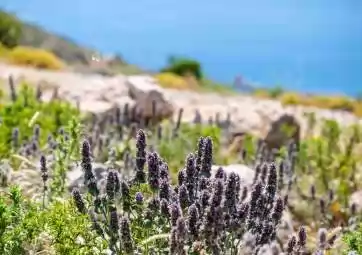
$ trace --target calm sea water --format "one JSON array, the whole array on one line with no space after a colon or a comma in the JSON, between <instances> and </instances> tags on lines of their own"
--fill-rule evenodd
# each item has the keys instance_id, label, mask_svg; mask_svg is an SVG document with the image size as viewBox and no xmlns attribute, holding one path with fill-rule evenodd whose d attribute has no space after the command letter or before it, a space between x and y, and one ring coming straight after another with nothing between
<instances>
[{"instance_id":1,"label":"calm sea water","mask_svg":"<svg viewBox=\"0 0 362 255\"><path fill-rule=\"evenodd\" d=\"M100 1L78 0L49 1L43 0L0 0L0 7L16 12L23 19L37 23L48 29L68 36L80 43L95 47L104 52L119 52L130 62L149 69L156 69L164 65L168 56L172 54L188 56L198 59L202 64L208 76L223 82L231 82L236 75L241 75L246 80L267 86L282 85L290 89L312 92L341 92L351 94L362 91L362 0L356 0L228 0L182 0L104 0Z\"/></svg>"}]
</instances>

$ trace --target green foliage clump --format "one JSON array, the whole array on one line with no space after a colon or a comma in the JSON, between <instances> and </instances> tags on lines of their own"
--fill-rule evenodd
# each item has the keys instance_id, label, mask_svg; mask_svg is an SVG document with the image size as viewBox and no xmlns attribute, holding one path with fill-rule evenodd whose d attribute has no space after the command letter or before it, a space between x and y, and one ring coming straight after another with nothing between
<instances>
[{"instance_id":1,"label":"green foliage clump","mask_svg":"<svg viewBox=\"0 0 362 255\"><path fill-rule=\"evenodd\" d=\"M95 233L91 231L91 223L88 218L78 213L73 204L69 201L57 201L49 205L49 208L43 208L37 203L29 201L22 197L20 190L16 187L11 187L9 194L0 194L0 254L6 255L23 254L32 254L37 252L45 254L84 254L100 254L100 250L104 250L104 243Z\"/></svg>"},{"instance_id":2,"label":"green foliage clump","mask_svg":"<svg viewBox=\"0 0 362 255\"><path fill-rule=\"evenodd\" d=\"M198 61L191 59L185 58L171 57L168 62L167 66L160 71L163 72L168 72L176 74L182 76L189 74L193 75L197 80L201 80L203 76L201 65Z\"/></svg>"},{"instance_id":3,"label":"green foliage clump","mask_svg":"<svg viewBox=\"0 0 362 255\"><path fill-rule=\"evenodd\" d=\"M73 118L79 117L79 111L66 102L55 99L49 102L42 102L37 97L37 93L28 84L23 84L18 92L11 85L11 100L3 99L0 105L0 114L1 118L0 133L0 157L6 157L20 148L22 142L31 140L33 135L33 130L35 126L40 127L39 146L43 146L47 140L48 136L51 135L55 136L60 127L65 126ZM16 128L18 136L15 138L12 136Z\"/></svg>"},{"instance_id":4,"label":"green foliage clump","mask_svg":"<svg viewBox=\"0 0 362 255\"><path fill-rule=\"evenodd\" d=\"M271 88L268 90L270 97L274 99L279 97L284 93L284 89L280 86L276 86L276 87Z\"/></svg>"},{"instance_id":5,"label":"green foliage clump","mask_svg":"<svg viewBox=\"0 0 362 255\"><path fill-rule=\"evenodd\" d=\"M22 32L22 25L20 21L13 15L2 10L0 10L0 46L1 44L4 46L10 48L17 46Z\"/></svg>"},{"instance_id":6,"label":"green foliage clump","mask_svg":"<svg viewBox=\"0 0 362 255\"><path fill-rule=\"evenodd\" d=\"M359 227L357 230L349 232L344 236L344 240L348 247L348 249L346 253L347 255L347 252L351 252L351 254L361 255L362 253L362 225L361 223Z\"/></svg>"},{"instance_id":7,"label":"green foliage clump","mask_svg":"<svg viewBox=\"0 0 362 255\"><path fill-rule=\"evenodd\" d=\"M336 192L342 204L346 205L350 194L355 190L356 185L359 181L356 166L361 163L360 157L355 149L361 138L361 131L359 125L354 125L343 131L336 121L326 120L322 126L322 136L318 137L310 137L302 141L301 150L299 154L298 173L308 178L307 172L313 171L314 184L319 188L321 193L326 193L330 190Z\"/></svg>"}]
</instances>

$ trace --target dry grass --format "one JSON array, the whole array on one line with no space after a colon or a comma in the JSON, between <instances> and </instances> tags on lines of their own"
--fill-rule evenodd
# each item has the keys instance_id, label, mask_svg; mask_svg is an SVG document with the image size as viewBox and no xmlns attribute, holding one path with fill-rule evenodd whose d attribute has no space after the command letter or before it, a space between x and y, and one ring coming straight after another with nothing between
<instances>
[{"instance_id":1,"label":"dry grass","mask_svg":"<svg viewBox=\"0 0 362 255\"><path fill-rule=\"evenodd\" d=\"M7 58L8 54L9 54L9 50L0 43L0 60L3 59Z\"/></svg>"},{"instance_id":2,"label":"dry grass","mask_svg":"<svg viewBox=\"0 0 362 255\"><path fill-rule=\"evenodd\" d=\"M192 75L181 76L168 72L161 73L154 75L154 76L160 85L165 88L183 90L191 90L197 92L204 93L202 92L209 93L215 93L227 95L233 95L236 93L234 89L226 85L217 83L207 79L198 80Z\"/></svg>"},{"instance_id":3,"label":"dry grass","mask_svg":"<svg viewBox=\"0 0 362 255\"><path fill-rule=\"evenodd\" d=\"M272 98L268 91L263 89L255 89L254 93L253 91L253 96L254 96L261 99L268 99Z\"/></svg>"},{"instance_id":4,"label":"dry grass","mask_svg":"<svg viewBox=\"0 0 362 255\"><path fill-rule=\"evenodd\" d=\"M299 95L295 93L285 93L279 98L284 105L299 105L316 107L324 109L341 110L353 113L358 116L362 116L362 104L358 101L351 98L346 97L342 96L329 96L331 97L323 96L309 96Z\"/></svg>"},{"instance_id":5,"label":"dry grass","mask_svg":"<svg viewBox=\"0 0 362 255\"><path fill-rule=\"evenodd\" d=\"M252 95L259 98L280 100L283 105L300 105L304 106L315 107L323 109L341 110L353 113L357 116L362 117L362 101L347 97L348 96L333 96L311 95L306 95L300 94L293 92L284 92L277 96L272 96L268 90L261 89L257 89Z\"/></svg>"},{"instance_id":6,"label":"dry grass","mask_svg":"<svg viewBox=\"0 0 362 255\"><path fill-rule=\"evenodd\" d=\"M20 46L10 50L0 46L0 57L6 62L17 65L25 66L29 66L42 69L59 70L65 66L63 62L51 52L45 50L28 47L22 47Z\"/></svg>"},{"instance_id":7,"label":"dry grass","mask_svg":"<svg viewBox=\"0 0 362 255\"><path fill-rule=\"evenodd\" d=\"M172 73L159 73L154 76L157 81L162 87L166 88L184 90L188 90L193 89L195 88L193 84L187 81L187 79L185 78Z\"/></svg>"}]
</instances>

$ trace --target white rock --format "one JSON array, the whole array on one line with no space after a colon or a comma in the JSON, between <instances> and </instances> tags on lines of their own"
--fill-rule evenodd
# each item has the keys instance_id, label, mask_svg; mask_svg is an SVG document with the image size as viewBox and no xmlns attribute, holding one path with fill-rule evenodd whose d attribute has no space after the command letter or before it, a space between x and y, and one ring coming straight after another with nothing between
<instances>
[{"instance_id":1,"label":"white rock","mask_svg":"<svg viewBox=\"0 0 362 255\"><path fill-rule=\"evenodd\" d=\"M241 185L244 186L249 186L252 184L254 176L254 170L247 166L242 164L230 164L232 165L223 166L213 165L212 168L212 177L214 177L217 170L221 167L222 167L226 174L230 174L232 172L236 173L240 178Z\"/></svg>"},{"instance_id":2,"label":"white rock","mask_svg":"<svg viewBox=\"0 0 362 255\"><path fill-rule=\"evenodd\" d=\"M360 190L355 192L350 196L350 200L349 203L351 207L353 203L354 205L355 203L356 207L357 212L361 212L362 210L362 190Z\"/></svg>"},{"instance_id":3,"label":"white rock","mask_svg":"<svg viewBox=\"0 0 362 255\"><path fill-rule=\"evenodd\" d=\"M144 94L149 93L153 91L156 91L162 94L163 94L163 92L162 88L158 85L153 77L146 75L137 75L133 76L129 76L127 80L126 84L129 90L129 93L133 99L141 98Z\"/></svg>"},{"instance_id":4,"label":"white rock","mask_svg":"<svg viewBox=\"0 0 362 255\"><path fill-rule=\"evenodd\" d=\"M80 100L80 107L81 111L85 112L98 113L102 113L107 111L111 109L113 105L110 103L109 103L102 101L94 101L88 100L90 101L84 101Z\"/></svg>"}]
</instances>

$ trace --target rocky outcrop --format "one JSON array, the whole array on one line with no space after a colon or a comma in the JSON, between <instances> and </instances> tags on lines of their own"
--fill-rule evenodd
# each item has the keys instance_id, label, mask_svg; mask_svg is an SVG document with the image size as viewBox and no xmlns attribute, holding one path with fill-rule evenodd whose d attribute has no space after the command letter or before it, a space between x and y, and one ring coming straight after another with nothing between
<instances>
[{"instance_id":1,"label":"rocky outcrop","mask_svg":"<svg viewBox=\"0 0 362 255\"><path fill-rule=\"evenodd\" d=\"M161 88L156 84L152 78L145 76L135 76L128 79L127 83L129 90L129 95L135 102L133 110L135 114L134 117L134 121L141 122L143 121L146 125L151 122L155 124L160 122L165 119L171 119L174 113L174 107L170 101L166 100L164 96Z\"/></svg>"},{"instance_id":2,"label":"rocky outcrop","mask_svg":"<svg viewBox=\"0 0 362 255\"><path fill-rule=\"evenodd\" d=\"M276 121L272 122L269 131L264 139L266 147L271 150L274 149L279 149L283 146L287 145L291 141L295 142L298 147L300 140L300 125L294 116L287 114L283 114L285 115L280 116Z\"/></svg>"},{"instance_id":3,"label":"rocky outcrop","mask_svg":"<svg viewBox=\"0 0 362 255\"><path fill-rule=\"evenodd\" d=\"M140 98L142 98L147 94L151 92L158 92L159 94L163 94L163 90L156 82L152 77L145 75L137 75L135 76L129 76L126 81L126 85L128 89L129 96L133 99L136 100Z\"/></svg>"},{"instance_id":4,"label":"rocky outcrop","mask_svg":"<svg viewBox=\"0 0 362 255\"><path fill-rule=\"evenodd\" d=\"M352 209L356 210L356 213L358 213L362 212L362 190L360 190L355 192L351 195L349 203L350 205L350 207L355 207Z\"/></svg>"}]
</instances>

